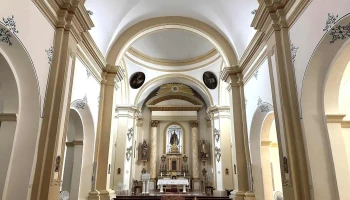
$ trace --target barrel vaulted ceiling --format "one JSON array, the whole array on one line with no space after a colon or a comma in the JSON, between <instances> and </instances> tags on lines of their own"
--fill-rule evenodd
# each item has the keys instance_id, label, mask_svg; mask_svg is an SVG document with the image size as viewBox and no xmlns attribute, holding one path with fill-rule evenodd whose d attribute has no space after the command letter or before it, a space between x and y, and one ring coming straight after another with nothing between
<instances>
[{"instance_id":1,"label":"barrel vaulted ceiling","mask_svg":"<svg viewBox=\"0 0 350 200\"><path fill-rule=\"evenodd\" d=\"M192 18L203 22L213 27L225 37L240 58L256 32L250 25L254 16L251 12L258 8L258 0L162 0L87 0L85 4L86 8L93 13L91 16L95 26L90 32L93 38L104 55L108 55L107 54L111 45L121 33L133 25L144 20L157 17L170 16L179 16ZM172 60L177 60L187 57L196 57L196 54L202 53L210 47L205 41L203 42L197 37L189 35L193 33L182 33L179 31L169 31L170 36L178 39L185 36L184 41L198 48L197 50L191 49L191 53L181 52L177 54L172 53L171 49L167 49L167 52L155 51L149 52L149 56ZM156 40L166 39L166 35L162 33L155 33L155 35L147 37L148 41L144 39L132 46L139 50L144 51L142 44L149 44L153 42L153 46L163 45ZM163 53L173 54L165 58Z\"/></svg>"}]
</instances>

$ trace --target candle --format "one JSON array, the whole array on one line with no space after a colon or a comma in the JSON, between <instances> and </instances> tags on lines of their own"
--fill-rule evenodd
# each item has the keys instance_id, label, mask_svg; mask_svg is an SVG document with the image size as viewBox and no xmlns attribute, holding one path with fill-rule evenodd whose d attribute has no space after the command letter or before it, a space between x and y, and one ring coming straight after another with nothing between
<instances>
[{"instance_id":1,"label":"candle","mask_svg":"<svg viewBox=\"0 0 350 200\"><path fill-rule=\"evenodd\" d=\"M162 171L161 173L161 178L162 176Z\"/></svg>"},{"instance_id":2,"label":"candle","mask_svg":"<svg viewBox=\"0 0 350 200\"><path fill-rule=\"evenodd\" d=\"M184 178L185 176L185 171L184 173Z\"/></svg>"}]
</instances>

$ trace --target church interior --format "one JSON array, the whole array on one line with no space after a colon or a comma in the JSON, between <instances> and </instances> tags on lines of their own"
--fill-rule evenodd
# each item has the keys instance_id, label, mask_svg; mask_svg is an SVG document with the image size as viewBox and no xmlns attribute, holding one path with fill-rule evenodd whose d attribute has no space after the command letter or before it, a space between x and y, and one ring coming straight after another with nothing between
<instances>
[{"instance_id":1,"label":"church interior","mask_svg":"<svg viewBox=\"0 0 350 200\"><path fill-rule=\"evenodd\" d=\"M350 168L350 0L109 0L1 0L0 7L0 200L113 200L111 199L214 200L350 200Z\"/></svg>"}]
</instances>

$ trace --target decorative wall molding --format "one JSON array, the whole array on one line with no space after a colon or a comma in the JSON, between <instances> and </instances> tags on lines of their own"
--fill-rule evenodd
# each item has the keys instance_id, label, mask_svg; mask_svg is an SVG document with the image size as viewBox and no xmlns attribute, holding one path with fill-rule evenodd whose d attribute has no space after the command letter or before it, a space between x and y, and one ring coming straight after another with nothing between
<instances>
[{"instance_id":1,"label":"decorative wall molding","mask_svg":"<svg viewBox=\"0 0 350 200\"><path fill-rule=\"evenodd\" d=\"M219 143L220 135L220 131L218 129L214 128L213 133L214 137L217 143L218 141Z\"/></svg>"},{"instance_id":2,"label":"decorative wall molding","mask_svg":"<svg viewBox=\"0 0 350 200\"><path fill-rule=\"evenodd\" d=\"M330 43L334 43L336 41L340 39L343 40L347 38L348 37L350 37L350 21L349 24L342 26L344 25L339 25L335 27L331 28L330 32L330 36L332 36L332 41L331 39Z\"/></svg>"},{"instance_id":3,"label":"decorative wall molding","mask_svg":"<svg viewBox=\"0 0 350 200\"><path fill-rule=\"evenodd\" d=\"M85 94L82 100L83 101L80 101L76 102L75 108L78 109L85 109L85 107L88 103L88 101L87 94Z\"/></svg>"},{"instance_id":4,"label":"decorative wall molding","mask_svg":"<svg viewBox=\"0 0 350 200\"><path fill-rule=\"evenodd\" d=\"M257 105L260 107L262 113L263 112L269 112L270 110L268 106L264 104L264 103L260 97L259 97Z\"/></svg>"},{"instance_id":5,"label":"decorative wall molding","mask_svg":"<svg viewBox=\"0 0 350 200\"><path fill-rule=\"evenodd\" d=\"M87 10L88 15L92 16L93 14L93 12L91 10Z\"/></svg>"},{"instance_id":6,"label":"decorative wall molding","mask_svg":"<svg viewBox=\"0 0 350 200\"><path fill-rule=\"evenodd\" d=\"M8 30L4 28L0 28L0 41L6 43L10 46L12 46L13 43L12 43L10 39L12 36L9 30Z\"/></svg>"},{"instance_id":7,"label":"decorative wall molding","mask_svg":"<svg viewBox=\"0 0 350 200\"><path fill-rule=\"evenodd\" d=\"M16 28L16 23L14 19L14 18L13 14L12 17L2 18L3 20L4 25L13 33L15 34L18 33L17 26Z\"/></svg>"},{"instance_id":8,"label":"decorative wall molding","mask_svg":"<svg viewBox=\"0 0 350 200\"><path fill-rule=\"evenodd\" d=\"M87 79L89 79L90 78L92 74L90 70L88 69L86 69Z\"/></svg>"},{"instance_id":9,"label":"decorative wall molding","mask_svg":"<svg viewBox=\"0 0 350 200\"><path fill-rule=\"evenodd\" d=\"M0 122L3 121L17 121L17 114L15 113L0 113Z\"/></svg>"},{"instance_id":10,"label":"decorative wall molding","mask_svg":"<svg viewBox=\"0 0 350 200\"><path fill-rule=\"evenodd\" d=\"M134 135L134 130L135 129L131 128L129 130L128 128L127 136L129 143L130 141L131 140L133 135Z\"/></svg>"},{"instance_id":11,"label":"decorative wall molding","mask_svg":"<svg viewBox=\"0 0 350 200\"><path fill-rule=\"evenodd\" d=\"M333 15L335 14L328 13L328 18L327 18L325 26L323 30L324 31L326 32L329 31L336 22L337 21L339 16L337 15Z\"/></svg>"},{"instance_id":12,"label":"decorative wall molding","mask_svg":"<svg viewBox=\"0 0 350 200\"><path fill-rule=\"evenodd\" d=\"M218 163L219 161L220 163L221 155L221 149L217 147L215 147L215 157Z\"/></svg>"},{"instance_id":13,"label":"decorative wall molding","mask_svg":"<svg viewBox=\"0 0 350 200\"><path fill-rule=\"evenodd\" d=\"M297 47L293 44L292 43L290 48L291 50L292 63L294 64L295 60L296 60L297 52L299 48L300 47Z\"/></svg>"},{"instance_id":14,"label":"decorative wall molding","mask_svg":"<svg viewBox=\"0 0 350 200\"><path fill-rule=\"evenodd\" d=\"M131 146L127 148L126 151L126 157L127 161L130 161L132 154L132 148L133 150L132 146Z\"/></svg>"},{"instance_id":15,"label":"decorative wall molding","mask_svg":"<svg viewBox=\"0 0 350 200\"><path fill-rule=\"evenodd\" d=\"M50 64L52 64L53 54L54 49L52 45L49 49L45 50L45 51L47 55L48 60L48 64L52 65Z\"/></svg>"},{"instance_id":16,"label":"decorative wall molding","mask_svg":"<svg viewBox=\"0 0 350 200\"><path fill-rule=\"evenodd\" d=\"M256 70L253 74L253 75L257 81L258 75L258 70Z\"/></svg>"}]
</instances>

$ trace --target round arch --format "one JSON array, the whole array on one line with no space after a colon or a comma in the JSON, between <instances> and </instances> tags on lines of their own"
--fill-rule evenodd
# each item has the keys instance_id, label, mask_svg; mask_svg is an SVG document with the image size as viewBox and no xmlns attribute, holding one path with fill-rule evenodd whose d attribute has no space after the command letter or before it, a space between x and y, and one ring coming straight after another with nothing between
<instances>
[{"instance_id":1,"label":"round arch","mask_svg":"<svg viewBox=\"0 0 350 200\"><path fill-rule=\"evenodd\" d=\"M194 89L201 95L205 102L208 107L213 104L213 99L209 91L203 83L192 77L184 74L177 73L175 74L167 74L160 76L157 77L149 81L142 86L139 90L136 96L134 103L134 105L137 105L143 102L153 90L163 84L176 82L177 83L183 83L190 86Z\"/></svg>"},{"instance_id":2,"label":"round arch","mask_svg":"<svg viewBox=\"0 0 350 200\"><path fill-rule=\"evenodd\" d=\"M337 76L330 75L332 66L335 64L336 59L344 49L346 44L349 43L349 39L342 40L340 39L331 44L332 38L328 30L317 45L308 64L302 83L302 91L300 100L300 104L302 112L302 127L303 129L307 155L309 172L311 175L310 180L313 187L313 193L314 199L342 199L339 194L335 171L334 160L332 153L330 142L330 136L328 131L326 114L338 114L338 104L333 104L336 97L329 98L325 96L326 84L328 80L336 78ZM339 19L334 26L335 27L339 25L347 25L350 20L350 16L349 14ZM325 103L329 103L333 101L332 105L325 106ZM333 80L335 85L340 81ZM337 73L342 73L341 70Z\"/></svg>"},{"instance_id":3,"label":"round arch","mask_svg":"<svg viewBox=\"0 0 350 200\"><path fill-rule=\"evenodd\" d=\"M30 56L21 42L16 36L9 31L12 46L4 42L0 42L0 51L2 62L7 64L5 65L1 64L0 68L8 68L12 71L18 90L18 109L7 110L8 108L3 108L5 112L14 112L17 116L16 128L13 134L14 139L12 145L11 152L11 156L9 160L7 173L2 195L2 199L26 199L28 194L30 193L30 188L27 186L32 184L32 170L35 163L36 145L40 127L41 115L40 92L37 80L37 76L32 62ZM8 29L0 23L0 28L2 29L9 30Z\"/></svg>"},{"instance_id":4,"label":"round arch","mask_svg":"<svg viewBox=\"0 0 350 200\"><path fill-rule=\"evenodd\" d=\"M95 130L93 118L89 107L84 100L79 99L72 102L70 107L72 112L73 111L78 114L82 124L83 136L82 134L83 144L82 161L80 179L79 193L78 198L81 199L85 199L88 195L91 190L91 173L93 170L93 165L92 165L94 157L95 139ZM79 104L84 104L84 109L78 109L77 106Z\"/></svg>"},{"instance_id":5,"label":"round arch","mask_svg":"<svg viewBox=\"0 0 350 200\"><path fill-rule=\"evenodd\" d=\"M264 123L266 128L269 123L270 127L274 117L273 108L270 104L264 103L263 105L269 108L270 112L261 112L260 107L257 107L252 119L249 137L248 142L249 140L249 146L251 157L251 161L252 175L254 179L254 193L256 197L260 199L264 199L264 189L263 176L261 156L261 146L262 138L266 139L266 135L262 135L263 131Z\"/></svg>"},{"instance_id":6,"label":"round arch","mask_svg":"<svg viewBox=\"0 0 350 200\"><path fill-rule=\"evenodd\" d=\"M170 16L166 17L160 17L148 19L140 22L132 26L126 30L117 38L115 40L110 47L107 54L107 63L113 64L117 64L121 63L124 54L131 44L139 38L147 34L157 31L168 29L179 29L192 32L197 34L203 37L212 43L217 50L221 55L223 59L226 66L229 66L237 64L237 55L229 43L217 30L210 26L198 20L186 17L176 16Z\"/></svg>"}]
</instances>

